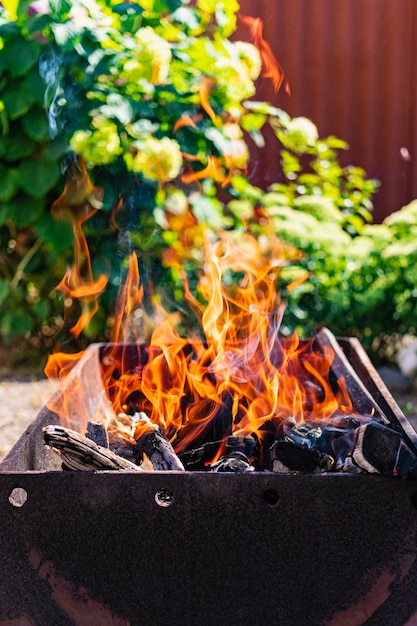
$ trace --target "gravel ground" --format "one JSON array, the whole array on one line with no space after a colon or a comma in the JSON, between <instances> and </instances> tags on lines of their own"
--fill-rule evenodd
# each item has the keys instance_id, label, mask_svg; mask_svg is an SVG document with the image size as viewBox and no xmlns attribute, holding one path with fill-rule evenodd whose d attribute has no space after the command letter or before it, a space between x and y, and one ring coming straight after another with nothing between
<instances>
[{"instance_id":1,"label":"gravel ground","mask_svg":"<svg viewBox=\"0 0 417 626\"><path fill-rule=\"evenodd\" d=\"M35 418L41 409L54 392L54 388L51 382L45 379L30 381L15 381L7 380L0 383L0 460L3 458L22 434L26 428Z\"/></svg>"}]
</instances>

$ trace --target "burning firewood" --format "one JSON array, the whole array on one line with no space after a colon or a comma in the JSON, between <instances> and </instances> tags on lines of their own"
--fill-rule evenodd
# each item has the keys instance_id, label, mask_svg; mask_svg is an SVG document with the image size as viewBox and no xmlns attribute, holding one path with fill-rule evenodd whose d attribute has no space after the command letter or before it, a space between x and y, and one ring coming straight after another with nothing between
<instances>
[{"instance_id":1,"label":"burning firewood","mask_svg":"<svg viewBox=\"0 0 417 626\"><path fill-rule=\"evenodd\" d=\"M94 441L97 445L105 448L109 448L109 439L106 426L103 422L99 422L87 421L87 431L85 436L92 441Z\"/></svg>"},{"instance_id":2,"label":"burning firewood","mask_svg":"<svg viewBox=\"0 0 417 626\"><path fill-rule=\"evenodd\" d=\"M45 444L49 446L60 455L66 468L73 470L125 470L144 471L141 467L117 455L107 448L98 445L90 439L72 430L56 425L50 425L43 428L43 435Z\"/></svg>"},{"instance_id":3,"label":"burning firewood","mask_svg":"<svg viewBox=\"0 0 417 626\"><path fill-rule=\"evenodd\" d=\"M184 465L176 454L168 439L160 432L158 426L152 423L144 412L140 412L135 415L137 423L137 431L145 430L138 438L134 447L140 455L146 454L152 464L153 468L158 471L185 471Z\"/></svg>"}]
</instances>

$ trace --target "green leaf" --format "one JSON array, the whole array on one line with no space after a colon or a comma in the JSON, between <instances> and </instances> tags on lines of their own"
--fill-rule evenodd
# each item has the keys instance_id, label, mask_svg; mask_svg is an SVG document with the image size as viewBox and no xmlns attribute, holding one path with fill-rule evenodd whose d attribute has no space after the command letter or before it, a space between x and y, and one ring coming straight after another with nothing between
<instances>
[{"instance_id":1,"label":"green leaf","mask_svg":"<svg viewBox=\"0 0 417 626\"><path fill-rule=\"evenodd\" d=\"M200 25L199 20L194 9L183 7L181 7L172 13L171 17L173 21L180 23L192 30L198 29Z\"/></svg>"},{"instance_id":2,"label":"green leaf","mask_svg":"<svg viewBox=\"0 0 417 626\"><path fill-rule=\"evenodd\" d=\"M49 3L54 13L56 13L59 19L66 19L67 14L68 14L72 7L73 3L71 0L49 0Z\"/></svg>"},{"instance_id":3,"label":"green leaf","mask_svg":"<svg viewBox=\"0 0 417 626\"><path fill-rule=\"evenodd\" d=\"M258 148L264 148L265 146L265 139L261 132L259 131L251 131L250 134L251 137Z\"/></svg>"},{"instance_id":4,"label":"green leaf","mask_svg":"<svg viewBox=\"0 0 417 626\"><path fill-rule=\"evenodd\" d=\"M52 161L56 161L60 159L69 149L69 144L67 140L61 136L57 136L54 140L47 143L43 147L43 153L45 158Z\"/></svg>"},{"instance_id":5,"label":"green leaf","mask_svg":"<svg viewBox=\"0 0 417 626\"><path fill-rule=\"evenodd\" d=\"M153 11L156 13L164 13L167 11L171 13L180 7L184 3L183 0L154 0L153 5Z\"/></svg>"},{"instance_id":6,"label":"green leaf","mask_svg":"<svg viewBox=\"0 0 417 626\"><path fill-rule=\"evenodd\" d=\"M9 134L0 136L0 157L8 162L17 161L30 155L31 155L35 148L35 143L30 139L26 135L18 122L12 125Z\"/></svg>"},{"instance_id":7,"label":"green leaf","mask_svg":"<svg viewBox=\"0 0 417 626\"><path fill-rule=\"evenodd\" d=\"M16 174L16 170L12 169L5 168L0 163L0 202L6 202L10 200L14 195L17 191L19 187L18 179Z\"/></svg>"},{"instance_id":8,"label":"green leaf","mask_svg":"<svg viewBox=\"0 0 417 626\"><path fill-rule=\"evenodd\" d=\"M69 20L64 23L56 23L52 25L52 29L57 45L64 48L82 35L82 27L80 27L73 21Z\"/></svg>"},{"instance_id":9,"label":"green leaf","mask_svg":"<svg viewBox=\"0 0 417 626\"><path fill-rule=\"evenodd\" d=\"M14 311L16 310L8 310L2 317L0 323L0 329L1 333L8 337L12 336L14 334L24 335L32 330L33 324L32 318L29 314L22 310Z\"/></svg>"},{"instance_id":10,"label":"green leaf","mask_svg":"<svg viewBox=\"0 0 417 626\"><path fill-rule=\"evenodd\" d=\"M27 115L22 118L22 126L26 133L32 140L41 142L50 139L49 125L45 111L39 108L33 108Z\"/></svg>"},{"instance_id":11,"label":"green leaf","mask_svg":"<svg viewBox=\"0 0 417 626\"><path fill-rule=\"evenodd\" d=\"M115 118L119 120L121 124L126 125L132 120L133 114L132 108L129 101L121 96L120 94L114 93L108 96L106 104L98 108L101 114L108 118Z\"/></svg>"},{"instance_id":12,"label":"green leaf","mask_svg":"<svg viewBox=\"0 0 417 626\"><path fill-rule=\"evenodd\" d=\"M28 8L28 7L31 3L32 0L18 0L17 3L17 16L19 17L26 16Z\"/></svg>"},{"instance_id":13,"label":"green leaf","mask_svg":"<svg viewBox=\"0 0 417 626\"><path fill-rule=\"evenodd\" d=\"M43 321L47 320L50 314L51 310L50 301L44 299L31 305L31 309L39 320Z\"/></svg>"},{"instance_id":14,"label":"green leaf","mask_svg":"<svg viewBox=\"0 0 417 626\"><path fill-rule=\"evenodd\" d=\"M9 288L10 282L9 280L1 280L0 278L0 305L3 303L6 298L9 292Z\"/></svg>"},{"instance_id":15,"label":"green leaf","mask_svg":"<svg viewBox=\"0 0 417 626\"><path fill-rule=\"evenodd\" d=\"M248 113L242 117L241 122L242 128L248 132L253 131L259 131L264 125L266 123L267 117L264 113Z\"/></svg>"},{"instance_id":16,"label":"green leaf","mask_svg":"<svg viewBox=\"0 0 417 626\"><path fill-rule=\"evenodd\" d=\"M334 136L329 136L324 140L328 146L329 148L346 150L350 148L346 141Z\"/></svg>"},{"instance_id":17,"label":"green leaf","mask_svg":"<svg viewBox=\"0 0 417 626\"><path fill-rule=\"evenodd\" d=\"M219 129L212 127L206 130L204 134L214 145L220 154L230 154L232 151L232 143Z\"/></svg>"},{"instance_id":18,"label":"green leaf","mask_svg":"<svg viewBox=\"0 0 417 626\"><path fill-rule=\"evenodd\" d=\"M266 102L252 101L245 101L242 103L246 109L253 111L257 113L262 113L266 115L275 117L279 119L288 120L289 116L286 112Z\"/></svg>"},{"instance_id":19,"label":"green leaf","mask_svg":"<svg viewBox=\"0 0 417 626\"><path fill-rule=\"evenodd\" d=\"M32 67L36 65L40 55L41 47L36 41L28 40L20 36L7 41L7 44L3 49L6 61L6 65L10 73L13 78L24 76Z\"/></svg>"},{"instance_id":20,"label":"green leaf","mask_svg":"<svg viewBox=\"0 0 417 626\"><path fill-rule=\"evenodd\" d=\"M112 7L112 11L120 15L141 15L143 12L143 8L137 3L133 3L123 2Z\"/></svg>"},{"instance_id":21,"label":"green leaf","mask_svg":"<svg viewBox=\"0 0 417 626\"><path fill-rule=\"evenodd\" d=\"M19 226L27 226L36 222L39 218L45 208L45 198L36 199L29 197L24 192L19 192L10 202L4 203L3 207L9 217Z\"/></svg>"},{"instance_id":22,"label":"green leaf","mask_svg":"<svg viewBox=\"0 0 417 626\"><path fill-rule=\"evenodd\" d=\"M210 198L204 195L200 194L195 197L191 203L194 215L200 221L210 225L210 228L214 230L220 229L225 227L228 221L223 212L222 204L215 198Z\"/></svg>"},{"instance_id":23,"label":"green leaf","mask_svg":"<svg viewBox=\"0 0 417 626\"><path fill-rule=\"evenodd\" d=\"M248 200L232 200L227 204L228 208L234 215L240 219L245 220L249 220L253 215L253 204Z\"/></svg>"},{"instance_id":24,"label":"green leaf","mask_svg":"<svg viewBox=\"0 0 417 626\"><path fill-rule=\"evenodd\" d=\"M250 183L246 177L239 175L235 175L237 176L233 176L231 183L233 188L238 192L250 199L259 200L263 196L264 192L259 188L254 186Z\"/></svg>"},{"instance_id":25,"label":"green leaf","mask_svg":"<svg viewBox=\"0 0 417 626\"><path fill-rule=\"evenodd\" d=\"M14 120L25 114L30 110L32 103L22 88L22 81L11 83L3 94L2 97L3 102L10 119Z\"/></svg>"},{"instance_id":26,"label":"green leaf","mask_svg":"<svg viewBox=\"0 0 417 626\"><path fill-rule=\"evenodd\" d=\"M20 35L20 30L16 23L13 21L6 21L0 25L0 38L7 40L11 37Z\"/></svg>"},{"instance_id":27,"label":"green leaf","mask_svg":"<svg viewBox=\"0 0 417 626\"><path fill-rule=\"evenodd\" d=\"M45 96L46 86L44 81L39 72L38 65L29 71L26 75L23 80L22 87L23 92L31 103L36 104L34 103L44 106L45 100Z\"/></svg>"},{"instance_id":28,"label":"green leaf","mask_svg":"<svg viewBox=\"0 0 417 626\"><path fill-rule=\"evenodd\" d=\"M21 162L18 168L18 177L21 188L33 198L41 198L56 185L61 175L60 169L57 163L43 158L36 159L27 159Z\"/></svg>"},{"instance_id":29,"label":"green leaf","mask_svg":"<svg viewBox=\"0 0 417 626\"><path fill-rule=\"evenodd\" d=\"M73 232L71 226L66 222L55 220L49 212L45 212L35 223L34 228L37 234L46 242L51 245L55 252L60 253L68 249L71 245L73 241Z\"/></svg>"}]
</instances>

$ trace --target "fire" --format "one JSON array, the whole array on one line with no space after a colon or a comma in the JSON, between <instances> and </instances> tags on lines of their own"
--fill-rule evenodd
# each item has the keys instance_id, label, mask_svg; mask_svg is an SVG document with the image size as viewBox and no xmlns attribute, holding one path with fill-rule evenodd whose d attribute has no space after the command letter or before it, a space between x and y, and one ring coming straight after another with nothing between
<instances>
[{"instance_id":1,"label":"fire","mask_svg":"<svg viewBox=\"0 0 417 626\"><path fill-rule=\"evenodd\" d=\"M77 322L70 330L77 338L98 310L97 298L105 289L107 282L107 277L102 275L94 281L88 246L82 227L83 223L89 219L101 206L101 191L93 186L87 173L85 164L80 160L72 170L72 174L68 177L64 191L52 206L52 212L55 218L69 221L72 225L74 237L74 259L72 267L68 268L63 278L56 289L63 292L70 307L73 300L80 301L82 313Z\"/></svg>"},{"instance_id":2,"label":"fire","mask_svg":"<svg viewBox=\"0 0 417 626\"><path fill-rule=\"evenodd\" d=\"M249 27L254 44L258 49L262 59L264 70L263 77L271 79L276 92L278 92L285 81L285 89L288 94L290 93L290 88L288 83L285 79L285 75L283 70L275 57L269 44L263 37L263 22L259 17L255 18L241 14L239 14L241 21Z\"/></svg>"},{"instance_id":3,"label":"fire","mask_svg":"<svg viewBox=\"0 0 417 626\"><path fill-rule=\"evenodd\" d=\"M80 427L91 417L112 422L124 439L137 440L149 426L142 422L131 428L121 416L143 411L171 442L177 452L192 449L207 441L218 442L212 456L214 460L223 454L228 437L256 437L260 441L272 423L276 427L290 418L300 423L313 420L328 421L334 416L352 413L352 406L342 380L336 385L329 382L333 355L331 349L316 351L313 342L300 342L296 336L282 338L279 332L285 305L276 286L282 271L290 262L289 252L272 233L258 239L247 233L237 237L225 231L216 242L205 241L205 265L199 283L198 299L192 294L185 281L185 296L190 306L199 317L200 331L184 338L177 330L179 314L169 314L154 300L154 318L158 320L146 346L141 340L151 321L143 305L143 289L136 256L131 254L128 275L119 296L112 340L99 364L108 402L94 407L79 423ZM66 355L61 354L51 356L46 369L47 375L66 378L82 354ZM75 386L70 384L69 396L60 403L60 417L74 413ZM95 296L99 291L97 282L92 281L89 295L85 284L72 288L71 294L83 298ZM84 402L76 401L77 414L82 414ZM88 383L81 395L86 398ZM82 314L79 325L86 322Z\"/></svg>"},{"instance_id":4,"label":"fire","mask_svg":"<svg viewBox=\"0 0 417 626\"><path fill-rule=\"evenodd\" d=\"M130 255L128 273L117 302L111 342L104 350L98 363L93 353L86 361L84 353L51 355L46 368L48 377L67 380L63 393L51 408L58 412L63 423L81 430L91 418L105 422L125 440L135 441L154 424L170 440L176 452L191 450L207 442L213 442L212 462L223 453L230 437L261 439L290 418L298 423L329 420L334 416L352 413L352 405L343 380L330 382L332 351L315 348L314 341L300 342L296 336L282 338L280 330L285 307L278 286L282 270L298 256L267 229L263 235L220 233L217 241L205 240L205 264L199 280L197 297L192 294L180 263L176 267L184 276L184 298L198 319L198 328L186 338L178 331L179 314L168 313L154 298L152 317L144 306L144 291L136 255ZM62 195L52 206L54 216L71 221L74 234L74 261L57 287L64 295L67 311L76 301L82 311L70 330L75 337L79 336L98 309L98 298L107 285L107 275L94 278L83 224L101 207L101 192L92 185L81 159L74 168ZM225 186L235 170L245 172L248 155L236 122L222 120L222 130L230 145L229 152L220 157L207 155L204 167L198 171L186 166L181 175L182 184L195 183L207 177ZM263 25L259 19L239 16L250 27L253 40L261 55L266 77L272 78L276 91L284 84L285 76L263 36ZM199 91L201 109L216 125L221 123L210 104L210 94L215 85L213 78L202 79ZM184 115L175 124L174 133L183 126L196 127L203 117L201 112L193 116ZM102 385L105 394L92 403L89 393L89 384ZM181 232L197 227L193 216L188 213ZM125 417L144 412L150 421L142 420L135 424ZM177 264L175 249L164 257L164 263ZM306 279L304 275L286 287L290 290ZM197 156L182 154L187 161L200 160ZM115 225L119 204L111 216Z\"/></svg>"}]
</instances>

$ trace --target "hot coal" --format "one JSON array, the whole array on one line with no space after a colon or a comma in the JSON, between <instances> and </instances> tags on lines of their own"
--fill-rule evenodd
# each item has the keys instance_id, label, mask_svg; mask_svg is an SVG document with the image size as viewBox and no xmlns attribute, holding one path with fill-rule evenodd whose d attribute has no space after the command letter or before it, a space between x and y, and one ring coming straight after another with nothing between
<instances>
[{"instance_id":1,"label":"hot coal","mask_svg":"<svg viewBox=\"0 0 417 626\"><path fill-rule=\"evenodd\" d=\"M237 451L220 458L216 463L210 465L210 470L214 472L227 472L242 473L254 471L254 466L250 464L250 462L247 456L241 452Z\"/></svg>"},{"instance_id":2,"label":"hot coal","mask_svg":"<svg viewBox=\"0 0 417 626\"><path fill-rule=\"evenodd\" d=\"M369 416L346 415L327 423L305 423L299 424L290 419L282 423L277 431L277 438L270 450L274 471L284 471L288 470L308 472L333 471L377 473L386 476L417 477L417 457L404 440L400 432L374 420Z\"/></svg>"},{"instance_id":3,"label":"hot coal","mask_svg":"<svg viewBox=\"0 0 417 626\"><path fill-rule=\"evenodd\" d=\"M294 471L309 472L307 473L330 471L334 464L334 459L330 456L321 452L316 448L311 448L285 440L279 440L273 443L271 450L271 458L273 462L273 471L276 472L288 471L289 470Z\"/></svg>"}]
</instances>

